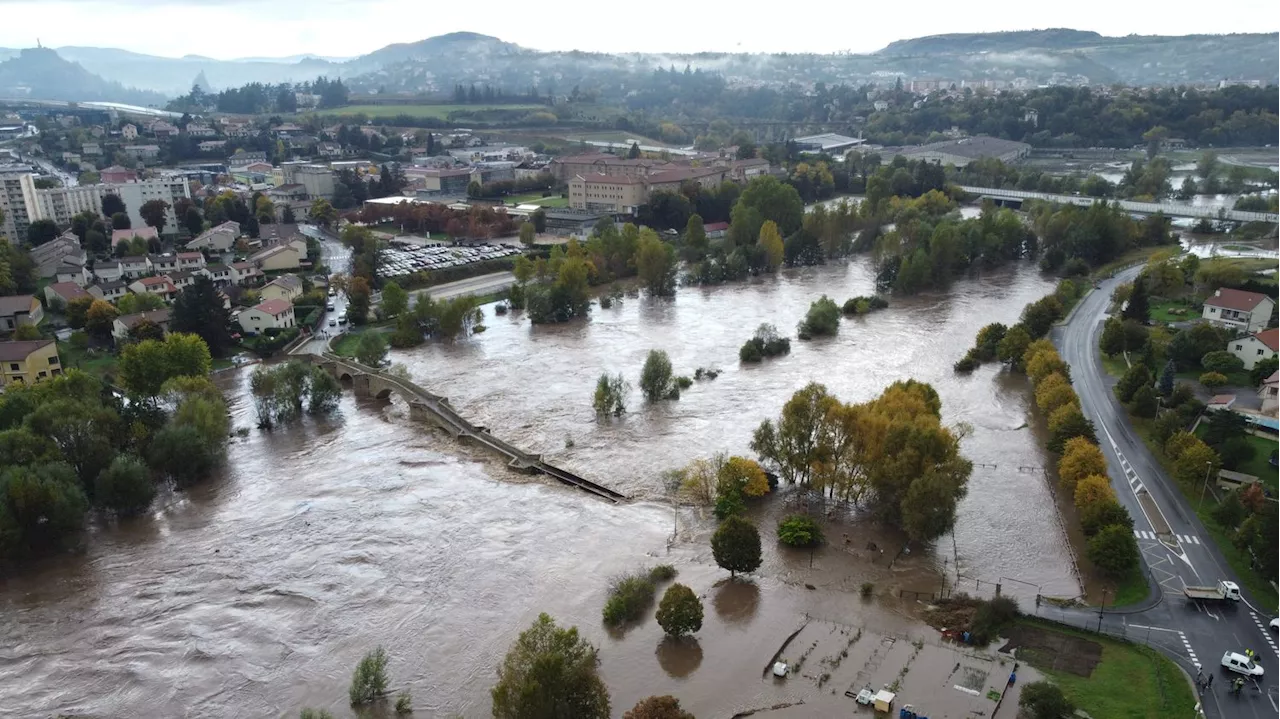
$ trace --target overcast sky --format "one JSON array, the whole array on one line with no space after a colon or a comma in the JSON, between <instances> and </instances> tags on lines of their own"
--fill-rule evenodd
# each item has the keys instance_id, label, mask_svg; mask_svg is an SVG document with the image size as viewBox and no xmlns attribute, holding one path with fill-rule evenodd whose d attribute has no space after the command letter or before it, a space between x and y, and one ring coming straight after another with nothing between
<instances>
[{"instance_id":1,"label":"overcast sky","mask_svg":"<svg viewBox=\"0 0 1280 719\"><path fill-rule=\"evenodd\" d=\"M1275 32L1280 24L1275 0L1222 0L1212 3L1153 3L1149 0L1079 0L1063 3L992 0L964 5L938 0L857 3L846 0L794 0L790 2L699 2L656 0L634 3L602 2L595 0L550 0L543 2L492 0L473 4L422 0L27 0L0 0L0 47L59 46L68 45L113 47L162 56L203 55L221 59L291 55L356 56L395 42L410 42L454 31L477 31L528 47L546 50L684 52L709 51L871 52L897 39L956 32L983 32L1069 26L1108 35Z\"/></svg>"}]
</instances>

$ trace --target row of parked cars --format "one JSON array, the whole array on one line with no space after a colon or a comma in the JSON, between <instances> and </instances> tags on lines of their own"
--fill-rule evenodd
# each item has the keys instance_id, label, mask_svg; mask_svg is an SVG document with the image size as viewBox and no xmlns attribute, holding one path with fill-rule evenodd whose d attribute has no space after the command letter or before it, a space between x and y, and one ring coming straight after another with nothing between
<instances>
[{"instance_id":1,"label":"row of parked cars","mask_svg":"<svg viewBox=\"0 0 1280 719\"><path fill-rule=\"evenodd\" d=\"M520 250L514 247L486 244L466 246L425 246L397 245L393 243L392 247L383 251L382 260L384 274L391 276L408 275L416 272L436 270L460 266L519 254Z\"/></svg>"}]
</instances>

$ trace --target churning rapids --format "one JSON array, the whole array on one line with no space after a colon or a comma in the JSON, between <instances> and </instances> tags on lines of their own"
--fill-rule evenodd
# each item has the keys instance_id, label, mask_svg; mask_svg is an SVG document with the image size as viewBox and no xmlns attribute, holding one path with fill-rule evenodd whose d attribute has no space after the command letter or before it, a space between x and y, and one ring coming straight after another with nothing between
<instances>
[{"instance_id":1,"label":"churning rapids","mask_svg":"<svg viewBox=\"0 0 1280 719\"><path fill-rule=\"evenodd\" d=\"M598 645L617 716L643 695L676 691L695 714L726 708L714 686L780 617L843 600L800 590L789 580L809 559L769 546L758 586L713 589L697 651L663 645L651 622L626 634L607 633L598 620L608 576L669 555L683 574L708 587L717 576L706 548L704 522L668 551L672 515L662 501L661 472L721 450L747 455L751 430L809 380L824 382L843 401L865 401L894 380L912 377L932 383L942 396L945 422L972 427L962 450L976 465L954 532L909 571L936 575L944 567L987 582L1009 577L1053 596L1079 595L1068 550L1054 520L1054 496L1038 470L1050 463L1029 423L1031 403L1025 384L988 366L964 378L950 370L984 323L1015 321L1023 305L1050 292L1053 284L1028 266L990 272L935 295L893 300L890 309L842 323L838 337L794 344L791 355L746 368L737 362L737 349L762 321L790 333L811 302L825 292L838 302L874 289L868 261L785 272L779 277L707 289L682 288L674 302L634 298L568 326L532 328L521 315L487 316L488 331L464 341L393 353L419 383L447 397L466 416L510 441L637 499L615 507L565 487L531 483L410 420L402 402L355 401L348 392L335 418L232 440L224 475L182 495L165 496L148 518L92 529L85 554L59 557L0 583L0 715L21 717L61 713L108 717L290 717L304 704L345 711L345 685L360 654L381 643L390 652L394 688L411 687L419 716L487 716L495 666L517 633L542 611L577 626ZM598 424L589 402L599 372L622 372L635 385L646 352L665 348L680 375L701 366L722 369L719 379L696 383L677 401L646 407L635 391L622 420ZM247 368L222 376L236 428L254 426Z\"/></svg>"}]
</instances>

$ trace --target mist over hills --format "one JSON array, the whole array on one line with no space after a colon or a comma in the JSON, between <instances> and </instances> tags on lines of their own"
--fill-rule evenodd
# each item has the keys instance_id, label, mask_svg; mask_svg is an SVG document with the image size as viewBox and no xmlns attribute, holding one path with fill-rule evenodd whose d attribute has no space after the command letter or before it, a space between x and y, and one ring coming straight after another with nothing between
<instances>
[{"instance_id":1,"label":"mist over hills","mask_svg":"<svg viewBox=\"0 0 1280 719\"><path fill-rule=\"evenodd\" d=\"M533 50L483 34L461 32L390 45L349 60L306 56L220 60L197 56L167 58L111 48L73 47L28 50L0 49L0 96L76 100L110 100L150 104L187 92L201 72L213 90L251 83L301 82L322 75L342 78L357 93L449 94L457 83L484 83L519 93L537 86L543 93L576 87L624 89L630 76L672 66L721 72L731 84L778 85L797 82L858 83L896 77L954 82L983 80L1145 85L1212 83L1225 79L1275 83L1280 75L1280 35L1268 34L1109 37L1068 28L1014 32L950 34L900 40L870 54L623 53L615 54Z\"/></svg>"}]
</instances>

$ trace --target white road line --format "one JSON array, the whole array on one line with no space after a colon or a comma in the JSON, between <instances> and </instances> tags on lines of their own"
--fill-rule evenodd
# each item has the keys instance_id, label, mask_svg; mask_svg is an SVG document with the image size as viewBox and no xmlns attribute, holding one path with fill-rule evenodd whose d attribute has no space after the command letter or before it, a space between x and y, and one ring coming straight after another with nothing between
<instances>
[{"instance_id":1,"label":"white road line","mask_svg":"<svg viewBox=\"0 0 1280 719\"><path fill-rule=\"evenodd\" d=\"M1199 545L1200 543L1199 538L1192 534L1191 538L1193 543Z\"/></svg>"}]
</instances>

